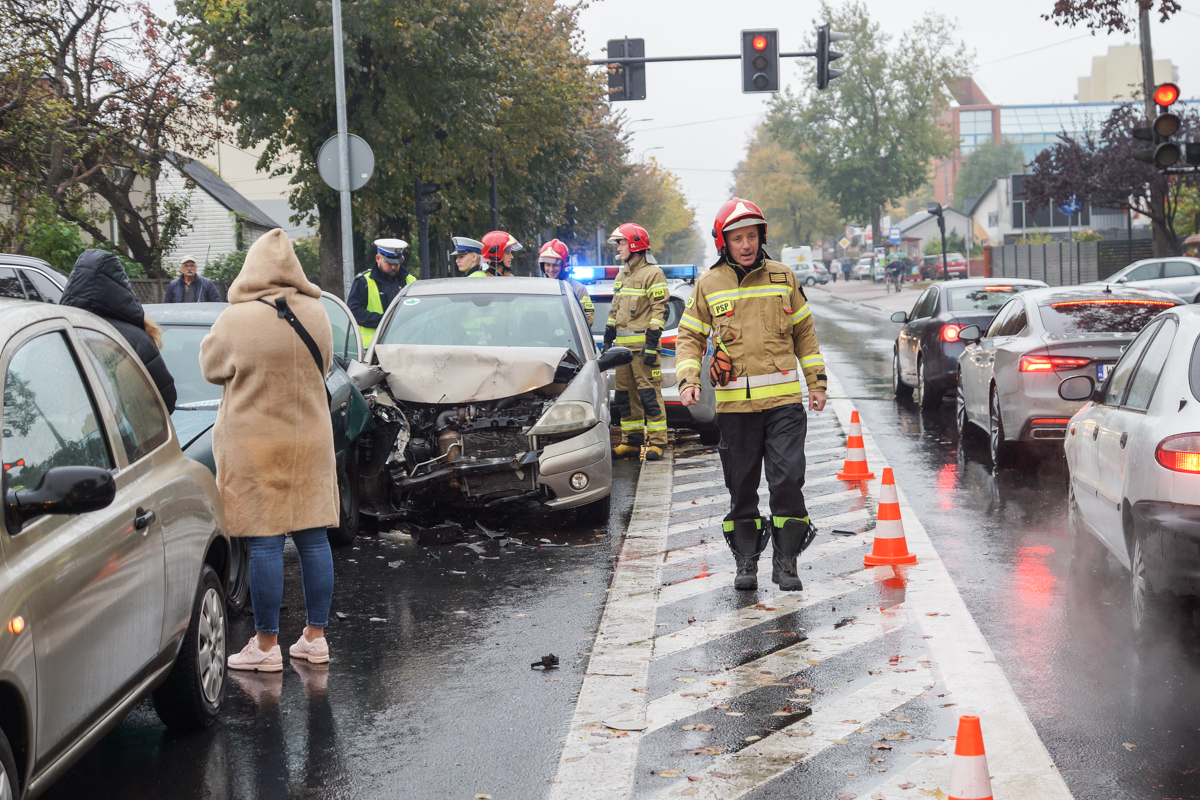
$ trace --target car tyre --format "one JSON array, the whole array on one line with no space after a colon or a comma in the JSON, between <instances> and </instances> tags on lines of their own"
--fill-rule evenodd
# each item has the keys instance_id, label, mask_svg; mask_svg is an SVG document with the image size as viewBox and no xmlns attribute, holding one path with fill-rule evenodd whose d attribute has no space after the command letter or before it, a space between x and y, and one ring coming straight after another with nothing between
<instances>
[{"instance_id":1,"label":"car tyre","mask_svg":"<svg viewBox=\"0 0 1200 800\"><path fill-rule=\"evenodd\" d=\"M955 423L958 436L961 443L974 434L967 412L964 392L962 384L961 374L956 381L955 412Z\"/></svg>"},{"instance_id":2,"label":"car tyre","mask_svg":"<svg viewBox=\"0 0 1200 800\"><path fill-rule=\"evenodd\" d=\"M1017 448L1016 444L1005 439L998 393L993 385L990 395L989 404L989 441L991 458L993 467L998 469L1010 466L1014 460Z\"/></svg>"},{"instance_id":3,"label":"car tyre","mask_svg":"<svg viewBox=\"0 0 1200 800\"><path fill-rule=\"evenodd\" d=\"M239 537L231 540L231 557L230 584L226 592L226 605L230 618L236 618L242 615L249 607L249 570L250 548L249 538Z\"/></svg>"},{"instance_id":4,"label":"car tyre","mask_svg":"<svg viewBox=\"0 0 1200 800\"><path fill-rule=\"evenodd\" d=\"M1147 579L1143 537L1135 535L1130 550L1130 612L1133 631L1136 641L1146 643L1163 631L1165 624L1169 621L1170 605L1167 598L1152 590Z\"/></svg>"},{"instance_id":5,"label":"car tyre","mask_svg":"<svg viewBox=\"0 0 1200 800\"><path fill-rule=\"evenodd\" d=\"M715 425L708 427L703 427L698 429L698 434L701 444L708 446L714 446L719 445L721 438L720 428Z\"/></svg>"},{"instance_id":6,"label":"car tyre","mask_svg":"<svg viewBox=\"0 0 1200 800\"><path fill-rule=\"evenodd\" d=\"M898 350L894 350L892 362L892 386L894 394L898 398L910 398L913 393L913 388L904 383L900 373L898 358Z\"/></svg>"},{"instance_id":7,"label":"car tyre","mask_svg":"<svg viewBox=\"0 0 1200 800\"><path fill-rule=\"evenodd\" d=\"M924 410L933 410L941 405L942 397L940 392L928 386L923 358L918 357L917 366L917 384L915 392L915 401Z\"/></svg>"},{"instance_id":8,"label":"car tyre","mask_svg":"<svg viewBox=\"0 0 1200 800\"><path fill-rule=\"evenodd\" d=\"M209 726L219 713L226 692L227 620L224 591L216 573L209 564L202 567L196 598L190 621L174 665L167 678L153 693L153 705L161 721L171 730L198 730Z\"/></svg>"},{"instance_id":9,"label":"car tyre","mask_svg":"<svg viewBox=\"0 0 1200 800\"><path fill-rule=\"evenodd\" d=\"M328 528L328 537L331 545L338 547L350 546L354 542L358 531L360 515L360 506L358 492L357 453L352 449L346 455L344 468L338 472L339 508L339 522L337 526Z\"/></svg>"},{"instance_id":10,"label":"car tyre","mask_svg":"<svg viewBox=\"0 0 1200 800\"><path fill-rule=\"evenodd\" d=\"M806 279L806 285L810 286L810 287L815 285L816 283L816 279L812 277L810 277Z\"/></svg>"},{"instance_id":11,"label":"car tyre","mask_svg":"<svg viewBox=\"0 0 1200 800\"><path fill-rule=\"evenodd\" d=\"M5 734L0 730L0 800L13 800L20 795L15 758Z\"/></svg>"}]
</instances>

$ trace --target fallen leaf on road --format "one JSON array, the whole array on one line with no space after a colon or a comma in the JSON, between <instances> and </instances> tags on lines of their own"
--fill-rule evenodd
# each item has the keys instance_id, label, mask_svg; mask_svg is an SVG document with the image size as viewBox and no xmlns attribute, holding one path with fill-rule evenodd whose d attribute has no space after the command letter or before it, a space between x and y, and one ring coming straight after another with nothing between
<instances>
[{"instance_id":1,"label":"fallen leaf on road","mask_svg":"<svg viewBox=\"0 0 1200 800\"><path fill-rule=\"evenodd\" d=\"M901 715L897 715L892 718L896 721L903 722L911 722L911 719L905 716Z\"/></svg>"},{"instance_id":2,"label":"fallen leaf on road","mask_svg":"<svg viewBox=\"0 0 1200 800\"><path fill-rule=\"evenodd\" d=\"M856 733L861 733L872 732L872 729L863 727L861 727L856 730Z\"/></svg>"},{"instance_id":3,"label":"fallen leaf on road","mask_svg":"<svg viewBox=\"0 0 1200 800\"><path fill-rule=\"evenodd\" d=\"M905 790L915 788L916 784L910 781L899 785L899 788Z\"/></svg>"},{"instance_id":4,"label":"fallen leaf on road","mask_svg":"<svg viewBox=\"0 0 1200 800\"><path fill-rule=\"evenodd\" d=\"M489 794L475 794L474 796L475 800L492 800L492 796Z\"/></svg>"},{"instance_id":5,"label":"fallen leaf on road","mask_svg":"<svg viewBox=\"0 0 1200 800\"><path fill-rule=\"evenodd\" d=\"M739 716L744 716L744 712L726 712L726 715L730 716L741 717Z\"/></svg>"},{"instance_id":6,"label":"fallen leaf on road","mask_svg":"<svg viewBox=\"0 0 1200 800\"><path fill-rule=\"evenodd\" d=\"M852 743L848 740L842 739L832 739L831 742L837 744L848 744Z\"/></svg>"},{"instance_id":7,"label":"fallen leaf on road","mask_svg":"<svg viewBox=\"0 0 1200 800\"><path fill-rule=\"evenodd\" d=\"M703 776L688 776L688 780L692 782L699 782L703 780Z\"/></svg>"},{"instance_id":8,"label":"fallen leaf on road","mask_svg":"<svg viewBox=\"0 0 1200 800\"><path fill-rule=\"evenodd\" d=\"M719 710L724 710L728 709L732 706L728 704L724 705L718 705L713 708L715 708Z\"/></svg>"},{"instance_id":9,"label":"fallen leaf on road","mask_svg":"<svg viewBox=\"0 0 1200 800\"><path fill-rule=\"evenodd\" d=\"M713 731L717 730L717 726L710 724L700 723L695 725L695 730L706 731Z\"/></svg>"},{"instance_id":10,"label":"fallen leaf on road","mask_svg":"<svg viewBox=\"0 0 1200 800\"><path fill-rule=\"evenodd\" d=\"M837 800L856 800L857 795L853 793L844 792L837 795Z\"/></svg>"},{"instance_id":11,"label":"fallen leaf on road","mask_svg":"<svg viewBox=\"0 0 1200 800\"><path fill-rule=\"evenodd\" d=\"M857 724L859 720L855 719L846 719L841 721L844 724Z\"/></svg>"},{"instance_id":12,"label":"fallen leaf on road","mask_svg":"<svg viewBox=\"0 0 1200 800\"><path fill-rule=\"evenodd\" d=\"M795 690L797 695L808 695L813 693L813 688L806 688L804 689Z\"/></svg>"},{"instance_id":13,"label":"fallen leaf on road","mask_svg":"<svg viewBox=\"0 0 1200 800\"><path fill-rule=\"evenodd\" d=\"M871 744L873 748L881 750L892 750L894 746L880 742L875 742Z\"/></svg>"},{"instance_id":14,"label":"fallen leaf on road","mask_svg":"<svg viewBox=\"0 0 1200 800\"><path fill-rule=\"evenodd\" d=\"M951 707L957 704L953 703L947 703L945 704L941 704L940 707L945 708Z\"/></svg>"},{"instance_id":15,"label":"fallen leaf on road","mask_svg":"<svg viewBox=\"0 0 1200 800\"><path fill-rule=\"evenodd\" d=\"M710 771L708 774L716 778L721 779L726 779L730 777L730 774L718 771Z\"/></svg>"},{"instance_id":16,"label":"fallen leaf on road","mask_svg":"<svg viewBox=\"0 0 1200 800\"><path fill-rule=\"evenodd\" d=\"M755 741L761 738L761 736L757 735L746 736L745 739L747 741Z\"/></svg>"},{"instance_id":17,"label":"fallen leaf on road","mask_svg":"<svg viewBox=\"0 0 1200 800\"><path fill-rule=\"evenodd\" d=\"M899 732L901 733L885 735L881 738L887 741L902 740L910 739L915 738L912 736L904 732Z\"/></svg>"},{"instance_id":18,"label":"fallen leaf on road","mask_svg":"<svg viewBox=\"0 0 1200 800\"><path fill-rule=\"evenodd\" d=\"M763 632L768 634L775 633L780 633L780 629L774 629L772 630L767 630Z\"/></svg>"},{"instance_id":19,"label":"fallen leaf on road","mask_svg":"<svg viewBox=\"0 0 1200 800\"><path fill-rule=\"evenodd\" d=\"M885 800L885 796L879 793L876 793L871 796L871 800Z\"/></svg>"},{"instance_id":20,"label":"fallen leaf on road","mask_svg":"<svg viewBox=\"0 0 1200 800\"><path fill-rule=\"evenodd\" d=\"M812 666L820 665L821 662L817 660L808 660L806 663L809 665L814 665Z\"/></svg>"},{"instance_id":21,"label":"fallen leaf on road","mask_svg":"<svg viewBox=\"0 0 1200 800\"><path fill-rule=\"evenodd\" d=\"M680 769L667 769L669 770L656 771L652 772L660 777L669 778L677 777L682 774L684 770Z\"/></svg>"},{"instance_id":22,"label":"fallen leaf on road","mask_svg":"<svg viewBox=\"0 0 1200 800\"><path fill-rule=\"evenodd\" d=\"M688 683L697 682L697 678L687 677L677 677L674 681Z\"/></svg>"},{"instance_id":23,"label":"fallen leaf on road","mask_svg":"<svg viewBox=\"0 0 1200 800\"><path fill-rule=\"evenodd\" d=\"M1126 749L1131 750L1135 749L1136 745L1129 743L1123 743L1123 745Z\"/></svg>"},{"instance_id":24,"label":"fallen leaf on road","mask_svg":"<svg viewBox=\"0 0 1200 800\"><path fill-rule=\"evenodd\" d=\"M724 680L711 680L710 683L712 685L719 686L723 686L728 683Z\"/></svg>"}]
</instances>

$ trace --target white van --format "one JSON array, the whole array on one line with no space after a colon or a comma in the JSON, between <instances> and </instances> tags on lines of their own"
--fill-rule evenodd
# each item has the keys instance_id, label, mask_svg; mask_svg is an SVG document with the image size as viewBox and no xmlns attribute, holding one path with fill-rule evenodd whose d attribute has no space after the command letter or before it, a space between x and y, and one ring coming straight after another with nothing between
<instances>
[{"instance_id":1,"label":"white van","mask_svg":"<svg viewBox=\"0 0 1200 800\"><path fill-rule=\"evenodd\" d=\"M794 268L798 264L811 264L813 261L813 252L811 247L807 246L783 248L780 259L783 264Z\"/></svg>"}]
</instances>

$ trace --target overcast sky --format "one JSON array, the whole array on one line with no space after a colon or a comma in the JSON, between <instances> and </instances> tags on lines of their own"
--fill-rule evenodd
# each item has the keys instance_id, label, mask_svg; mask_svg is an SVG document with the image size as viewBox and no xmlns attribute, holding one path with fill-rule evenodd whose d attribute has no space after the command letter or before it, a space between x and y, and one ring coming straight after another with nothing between
<instances>
[{"instance_id":1,"label":"overcast sky","mask_svg":"<svg viewBox=\"0 0 1200 800\"><path fill-rule=\"evenodd\" d=\"M731 172L744 152L746 141L765 109L764 95L742 95L738 61L647 64L647 100L619 103L629 118L634 158L653 157L678 174L690 202L695 206L701 229L707 231L719 205L730 196ZM1009 105L1075 102L1078 77L1090 74L1092 57L1105 54L1109 45L1137 44L1136 34L1089 35L1086 29L1058 27L1039 18L1054 6L1053 0L905 0L865 0L870 12L887 30L899 35L927 10L938 10L957 21L960 35L974 55L975 79L993 103ZM725 0L597 0L583 12L581 22L590 56L601 59L608 38L645 38L647 56L739 53L739 30L759 27L779 29L783 51L799 51L804 32L815 27L819 4L814 0L756 0L742 3ZM1178 69L1183 97L1200 97L1200 13L1183 11L1166 24L1153 24L1152 39L1155 58L1170 58ZM797 59L781 68L787 84L797 87L802 70L815 70L814 59ZM853 63L845 57L834 65L848 72L841 80L853 80Z\"/></svg>"}]
</instances>

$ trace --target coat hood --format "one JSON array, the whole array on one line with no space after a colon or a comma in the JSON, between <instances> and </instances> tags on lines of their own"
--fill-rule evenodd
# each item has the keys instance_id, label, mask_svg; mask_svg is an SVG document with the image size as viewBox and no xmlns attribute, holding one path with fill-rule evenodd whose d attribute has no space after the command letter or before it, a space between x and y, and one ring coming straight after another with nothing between
<instances>
[{"instance_id":1,"label":"coat hood","mask_svg":"<svg viewBox=\"0 0 1200 800\"><path fill-rule=\"evenodd\" d=\"M99 249L87 249L79 257L70 275L59 304L79 308L107 318L119 320L142 329L144 322L144 313L142 305L116 255Z\"/></svg>"},{"instance_id":2,"label":"coat hood","mask_svg":"<svg viewBox=\"0 0 1200 800\"><path fill-rule=\"evenodd\" d=\"M268 296L298 292L319 299L321 295L321 289L306 278L290 241L282 229L276 228L259 238L250 248L241 271L228 290L228 301L233 304L255 301Z\"/></svg>"}]
</instances>

